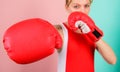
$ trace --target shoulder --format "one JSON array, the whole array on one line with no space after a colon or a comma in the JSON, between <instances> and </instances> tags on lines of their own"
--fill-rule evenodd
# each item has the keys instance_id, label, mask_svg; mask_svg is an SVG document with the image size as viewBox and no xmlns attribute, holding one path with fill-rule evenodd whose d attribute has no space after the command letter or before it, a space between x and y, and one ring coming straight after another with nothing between
<instances>
[{"instance_id":1,"label":"shoulder","mask_svg":"<svg viewBox=\"0 0 120 72\"><path fill-rule=\"evenodd\" d=\"M62 30L62 26L60 25L54 25L54 27L58 30Z\"/></svg>"},{"instance_id":2,"label":"shoulder","mask_svg":"<svg viewBox=\"0 0 120 72\"><path fill-rule=\"evenodd\" d=\"M54 26L58 32L62 35L63 35L63 30L61 25L54 25Z\"/></svg>"},{"instance_id":3,"label":"shoulder","mask_svg":"<svg viewBox=\"0 0 120 72\"><path fill-rule=\"evenodd\" d=\"M57 24L59 25L54 25L54 26L59 33L62 34L63 34L63 30L61 25Z\"/></svg>"}]
</instances>

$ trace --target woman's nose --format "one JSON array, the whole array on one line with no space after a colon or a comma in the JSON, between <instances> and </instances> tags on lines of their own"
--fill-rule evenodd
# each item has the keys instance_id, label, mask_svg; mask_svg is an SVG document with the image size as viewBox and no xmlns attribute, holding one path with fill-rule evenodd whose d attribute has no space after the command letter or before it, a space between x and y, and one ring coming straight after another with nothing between
<instances>
[{"instance_id":1,"label":"woman's nose","mask_svg":"<svg viewBox=\"0 0 120 72\"><path fill-rule=\"evenodd\" d=\"M82 7L80 8L80 12L81 12L85 13L85 9L86 8Z\"/></svg>"}]
</instances>

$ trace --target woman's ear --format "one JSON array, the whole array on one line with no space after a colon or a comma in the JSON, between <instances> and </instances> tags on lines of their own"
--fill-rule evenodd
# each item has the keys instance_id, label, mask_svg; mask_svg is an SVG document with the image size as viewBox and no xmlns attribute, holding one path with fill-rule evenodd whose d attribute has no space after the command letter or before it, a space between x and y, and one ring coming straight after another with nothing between
<instances>
[{"instance_id":1,"label":"woman's ear","mask_svg":"<svg viewBox=\"0 0 120 72\"><path fill-rule=\"evenodd\" d=\"M66 11L68 8L68 6L66 4L65 7Z\"/></svg>"},{"instance_id":2,"label":"woman's ear","mask_svg":"<svg viewBox=\"0 0 120 72\"><path fill-rule=\"evenodd\" d=\"M69 6L65 5L65 8L68 13L70 13L70 11Z\"/></svg>"}]
</instances>

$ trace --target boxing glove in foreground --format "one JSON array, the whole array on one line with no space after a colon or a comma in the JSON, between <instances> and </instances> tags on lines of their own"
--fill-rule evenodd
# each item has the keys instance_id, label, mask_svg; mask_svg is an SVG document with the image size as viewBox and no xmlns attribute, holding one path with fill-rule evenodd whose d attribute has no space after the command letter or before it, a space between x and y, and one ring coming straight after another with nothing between
<instances>
[{"instance_id":1,"label":"boxing glove in foreground","mask_svg":"<svg viewBox=\"0 0 120 72\"><path fill-rule=\"evenodd\" d=\"M15 24L6 30L5 34L4 35L3 40L4 48L5 48L7 52L9 57L17 63L22 64L26 64L34 62L46 57L50 55L54 52L55 48L61 48L62 44L62 39L58 32L57 31L49 22L39 18L33 18L35 19L30 19L19 22Z\"/></svg>"}]
</instances>

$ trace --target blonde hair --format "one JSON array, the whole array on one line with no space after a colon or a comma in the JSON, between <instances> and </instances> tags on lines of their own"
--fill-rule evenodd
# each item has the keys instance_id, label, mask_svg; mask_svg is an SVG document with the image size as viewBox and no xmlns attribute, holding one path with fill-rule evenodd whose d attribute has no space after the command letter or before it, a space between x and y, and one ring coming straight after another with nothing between
<instances>
[{"instance_id":1,"label":"blonde hair","mask_svg":"<svg viewBox=\"0 0 120 72\"><path fill-rule=\"evenodd\" d=\"M72 1L73 0L66 0L66 6L68 7ZM89 0L91 4L93 1L93 0Z\"/></svg>"}]
</instances>

